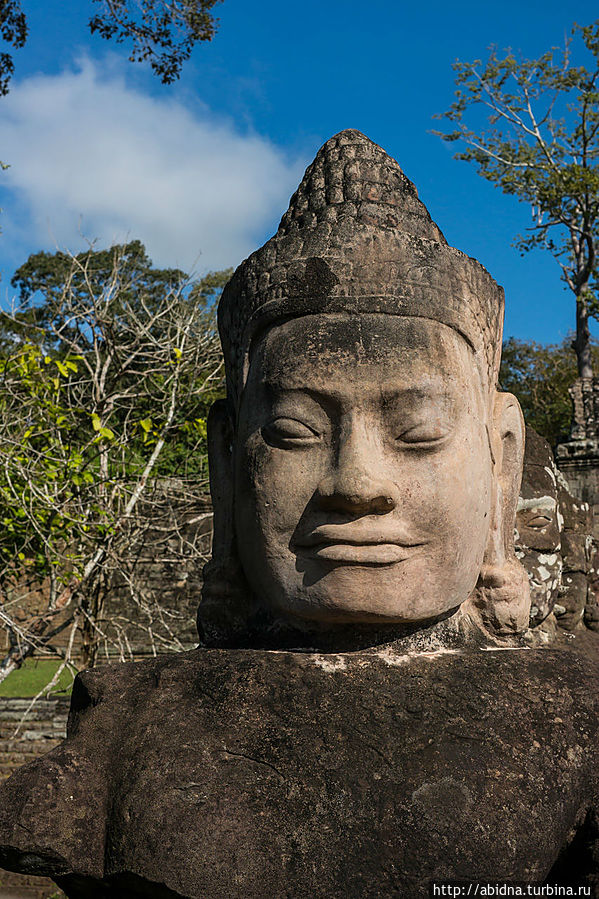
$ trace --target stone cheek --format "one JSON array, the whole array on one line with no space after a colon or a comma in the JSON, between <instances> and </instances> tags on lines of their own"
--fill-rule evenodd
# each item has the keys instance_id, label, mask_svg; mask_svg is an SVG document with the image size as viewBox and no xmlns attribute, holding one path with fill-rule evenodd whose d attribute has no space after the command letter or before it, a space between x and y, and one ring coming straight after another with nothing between
<instances>
[{"instance_id":1,"label":"stone cheek","mask_svg":"<svg viewBox=\"0 0 599 899\"><path fill-rule=\"evenodd\" d=\"M93 889L131 890L125 894L205 899L277 896L337 897L422 896L432 878L544 880L575 825L580 824L597 793L597 666L565 652L527 650L401 655L388 649L333 656L261 651L204 651L91 673L88 704L81 689L71 724L70 756L63 751L20 773L11 790L25 794L35 780L44 783L44 764L56 770L64 790L49 803L38 795L38 812L19 844L22 853L31 845L63 859L54 876L70 897L88 897ZM99 826L93 829L65 814L71 779L77 779L79 795L87 795ZM9 845L7 820L1 821L0 845ZM44 834L34 832L44 820Z\"/></svg>"},{"instance_id":2,"label":"stone cheek","mask_svg":"<svg viewBox=\"0 0 599 899\"><path fill-rule=\"evenodd\" d=\"M561 581L562 564L559 552L545 553L534 550L521 549L517 551L517 555L527 572L531 590L531 602L530 623L532 627L543 622L552 611L555 605Z\"/></svg>"},{"instance_id":3,"label":"stone cheek","mask_svg":"<svg viewBox=\"0 0 599 899\"><path fill-rule=\"evenodd\" d=\"M567 631L574 631L582 624L587 600L588 584L587 575L581 572L565 572L562 577L562 587L556 612L560 627Z\"/></svg>"}]
</instances>

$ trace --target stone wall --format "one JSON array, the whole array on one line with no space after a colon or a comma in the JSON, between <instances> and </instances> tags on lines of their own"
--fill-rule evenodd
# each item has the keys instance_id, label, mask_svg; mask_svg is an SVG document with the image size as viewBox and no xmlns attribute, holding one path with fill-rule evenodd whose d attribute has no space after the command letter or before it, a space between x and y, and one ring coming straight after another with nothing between
<instances>
[{"instance_id":1,"label":"stone wall","mask_svg":"<svg viewBox=\"0 0 599 899\"><path fill-rule=\"evenodd\" d=\"M104 611L105 621L102 625L112 644L111 655L126 658L191 648L197 644L196 614L202 588L202 568L210 553L212 533L212 509L208 495L193 492L179 482L172 480L158 484L151 496L139 506L135 531L136 539L131 542L124 565L110 574L111 585Z\"/></svg>"},{"instance_id":2,"label":"stone wall","mask_svg":"<svg viewBox=\"0 0 599 899\"><path fill-rule=\"evenodd\" d=\"M64 895L52 881L46 878L14 874L0 869L0 899L63 899Z\"/></svg>"},{"instance_id":3,"label":"stone wall","mask_svg":"<svg viewBox=\"0 0 599 899\"><path fill-rule=\"evenodd\" d=\"M599 440L595 445L584 449L579 446L573 447L569 444L563 444L557 447L557 465L565 478L573 495L582 502L587 503L591 509L593 521L593 536L599 540Z\"/></svg>"},{"instance_id":4,"label":"stone wall","mask_svg":"<svg viewBox=\"0 0 599 899\"><path fill-rule=\"evenodd\" d=\"M54 748L66 735L66 723L70 700L67 696L58 698L39 700L27 716L16 736L15 732L30 704L30 699L12 699L0 698L0 781L6 778L17 768ZM47 899L63 895L52 881L43 878L17 875L0 869L0 899Z\"/></svg>"}]
</instances>

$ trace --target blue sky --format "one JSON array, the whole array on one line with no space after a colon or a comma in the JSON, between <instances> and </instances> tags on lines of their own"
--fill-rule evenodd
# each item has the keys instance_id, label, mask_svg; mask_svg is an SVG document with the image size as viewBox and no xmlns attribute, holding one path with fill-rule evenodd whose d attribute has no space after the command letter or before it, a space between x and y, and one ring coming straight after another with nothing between
<instances>
[{"instance_id":1,"label":"blue sky","mask_svg":"<svg viewBox=\"0 0 599 899\"><path fill-rule=\"evenodd\" d=\"M214 41L198 45L178 84L164 88L143 66L127 64L125 49L90 36L85 24L96 6L89 0L22 0L31 25L28 46L15 54L16 72L12 93L0 101L0 157L12 166L1 178L0 299L10 300L9 278L32 251L66 247L79 251L87 238L104 245L127 236L143 239L156 263L201 271L236 264L275 230L289 197L320 145L337 130L359 128L398 160L451 244L479 259L506 290L506 335L546 342L560 341L574 325L574 303L561 284L557 264L542 252L520 257L510 242L529 223L530 211L480 179L469 165L452 159L452 149L429 131L438 125L431 116L447 109L453 97L452 61L484 57L491 43L534 57L563 40L573 21L590 24L597 16L596 3L579 2L566 9L564 2L417 2L314 0L298 2L226 0L217 8L221 23Z\"/></svg>"}]
</instances>

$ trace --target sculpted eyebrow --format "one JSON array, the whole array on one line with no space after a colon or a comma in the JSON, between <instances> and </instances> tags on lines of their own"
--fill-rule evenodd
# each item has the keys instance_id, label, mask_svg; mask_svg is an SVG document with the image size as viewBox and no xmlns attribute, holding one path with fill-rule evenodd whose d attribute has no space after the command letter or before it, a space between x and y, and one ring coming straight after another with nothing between
<instances>
[{"instance_id":1,"label":"sculpted eyebrow","mask_svg":"<svg viewBox=\"0 0 599 899\"><path fill-rule=\"evenodd\" d=\"M424 385L403 386L399 385L376 388L372 391L372 397L376 403L387 409L406 407L408 410L431 405L449 410L455 406L456 397L449 392L444 384L437 382L428 382ZM336 390L327 385L316 386L303 383L283 385L265 379L263 383L270 403L287 398L292 402L311 401L316 404L328 415L345 402L352 399L343 388Z\"/></svg>"},{"instance_id":2,"label":"sculpted eyebrow","mask_svg":"<svg viewBox=\"0 0 599 899\"><path fill-rule=\"evenodd\" d=\"M410 400L423 402L432 401L440 401L451 403L455 401L456 397L452 392L447 389L447 385L439 382L427 382L411 386L387 386L383 388L382 393L383 399L386 403L390 403L396 400Z\"/></svg>"},{"instance_id":3,"label":"sculpted eyebrow","mask_svg":"<svg viewBox=\"0 0 599 899\"><path fill-rule=\"evenodd\" d=\"M277 400L286 398L300 400L306 398L311 400L319 406L326 412L330 411L331 404L335 404L341 401L343 397L342 392L320 390L316 388L303 384L295 386L285 386L265 380L263 383L270 401L273 402Z\"/></svg>"}]
</instances>

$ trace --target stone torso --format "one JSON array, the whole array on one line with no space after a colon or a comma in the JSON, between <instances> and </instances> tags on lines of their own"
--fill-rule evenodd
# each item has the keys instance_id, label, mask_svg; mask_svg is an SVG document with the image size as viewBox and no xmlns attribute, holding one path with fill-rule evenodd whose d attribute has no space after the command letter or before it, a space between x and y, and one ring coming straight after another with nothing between
<instances>
[{"instance_id":1,"label":"stone torso","mask_svg":"<svg viewBox=\"0 0 599 899\"><path fill-rule=\"evenodd\" d=\"M389 648L341 655L253 651L197 651L181 656L87 673L75 697L68 743L13 778L10 807L19 795L35 796L37 817L24 836L26 805L20 821L0 816L0 841L6 858L22 866L26 846L35 873L51 872L69 896L180 896L198 899L229 897L365 897L426 895L430 879L542 881L549 877L561 849L573 881L593 876L593 864L576 856L568 863L568 845L576 846L576 828L588 842L597 801L597 671L568 651L523 649L398 655ZM86 821L71 817L85 795ZM43 816L42 804L69 814Z\"/></svg>"}]
</instances>

